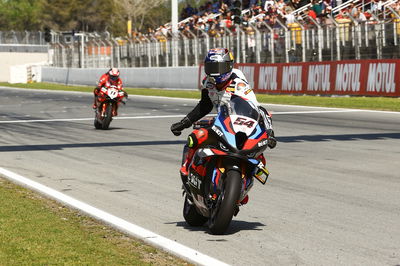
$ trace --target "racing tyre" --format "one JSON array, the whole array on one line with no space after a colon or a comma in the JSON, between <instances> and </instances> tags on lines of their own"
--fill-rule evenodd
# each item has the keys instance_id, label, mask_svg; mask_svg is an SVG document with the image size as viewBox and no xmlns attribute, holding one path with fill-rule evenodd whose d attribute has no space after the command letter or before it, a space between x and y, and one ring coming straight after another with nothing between
<instances>
[{"instance_id":1,"label":"racing tyre","mask_svg":"<svg viewBox=\"0 0 400 266\"><path fill-rule=\"evenodd\" d=\"M107 105L104 118L103 117L102 128L104 130L108 129L112 119L112 107L113 107L111 103L109 104L107 104Z\"/></svg>"},{"instance_id":2,"label":"racing tyre","mask_svg":"<svg viewBox=\"0 0 400 266\"><path fill-rule=\"evenodd\" d=\"M203 216L197 212L197 211L193 203L189 200L187 194L185 197L183 211L183 215L186 222L191 226L201 226L205 224L207 222L208 218Z\"/></svg>"},{"instance_id":3,"label":"racing tyre","mask_svg":"<svg viewBox=\"0 0 400 266\"><path fill-rule=\"evenodd\" d=\"M224 181L224 188L220 197L218 203L216 207L213 211L210 218L209 223L209 228L212 234L219 235L224 234L228 227L230 223L235 212L236 206L240 196L241 187L242 181L240 172L233 170L229 170L226 177Z\"/></svg>"},{"instance_id":4,"label":"racing tyre","mask_svg":"<svg viewBox=\"0 0 400 266\"><path fill-rule=\"evenodd\" d=\"M102 128L102 124L98 121L97 116L97 114L94 121L94 127L97 129L101 129Z\"/></svg>"}]
</instances>

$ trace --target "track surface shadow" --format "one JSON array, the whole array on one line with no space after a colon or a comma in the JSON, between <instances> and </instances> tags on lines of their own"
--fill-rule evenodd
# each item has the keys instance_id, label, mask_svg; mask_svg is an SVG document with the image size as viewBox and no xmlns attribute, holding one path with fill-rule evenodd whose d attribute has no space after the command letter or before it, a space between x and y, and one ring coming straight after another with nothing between
<instances>
[{"instance_id":1,"label":"track surface shadow","mask_svg":"<svg viewBox=\"0 0 400 266\"><path fill-rule=\"evenodd\" d=\"M0 152L30 151L38 151L59 150L71 148L91 148L98 147L139 146L175 145L182 145L186 143L186 141L180 140L163 140L159 141L147 141L125 142L112 142L80 143L50 144L22 145L0 146ZM373 133L369 134L354 134L332 135L307 135L293 136L277 137L278 142L284 143L307 142L343 141L370 140L395 139L400 139L400 133Z\"/></svg>"},{"instance_id":2,"label":"track surface shadow","mask_svg":"<svg viewBox=\"0 0 400 266\"><path fill-rule=\"evenodd\" d=\"M86 148L103 147L134 146L145 146L152 145L150 146L163 145L182 145L186 143L186 141L179 140L177 141L149 141L127 142L110 142L88 143L61 144L50 144L24 145L2 146L0 148L0 152L28 151L42 151L57 150L61 150L69 148Z\"/></svg>"},{"instance_id":3,"label":"track surface shadow","mask_svg":"<svg viewBox=\"0 0 400 266\"><path fill-rule=\"evenodd\" d=\"M231 235L235 234L239 232L251 230L255 231L259 231L264 230L260 227L265 227L266 225L262 223L258 222L250 222L239 220L237 220L233 219L224 235ZM185 221L179 221L181 222L176 222L176 227L181 227L187 230L199 232L199 231L203 231L206 233L211 234L207 226L207 223L202 226L192 226L188 225ZM211 240L208 241L222 241L213 239Z\"/></svg>"}]
</instances>

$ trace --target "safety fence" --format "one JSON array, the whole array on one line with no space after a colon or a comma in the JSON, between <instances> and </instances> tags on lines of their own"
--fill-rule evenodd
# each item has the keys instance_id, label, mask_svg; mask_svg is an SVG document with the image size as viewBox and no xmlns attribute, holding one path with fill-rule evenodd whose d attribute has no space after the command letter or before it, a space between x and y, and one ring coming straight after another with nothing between
<instances>
[{"instance_id":1,"label":"safety fence","mask_svg":"<svg viewBox=\"0 0 400 266\"><path fill-rule=\"evenodd\" d=\"M48 53L48 45L44 39L44 33L39 31L40 32L30 32L26 31L22 32L8 31L0 31L0 52L10 52L33 53Z\"/></svg>"},{"instance_id":2,"label":"safety fence","mask_svg":"<svg viewBox=\"0 0 400 266\"><path fill-rule=\"evenodd\" d=\"M387 59L400 58L400 17L387 22L372 21L360 23L347 19L339 21L333 20L331 24L321 26L317 22L305 26L299 23L286 24L282 23L273 28L265 23L255 23L244 29L238 26L232 30L227 28L213 35L201 30L193 31L187 30L180 32L178 36L150 35L142 35L131 38L112 38L107 34L87 33L78 33L66 40L66 35L55 36L50 52L51 58L51 65L59 67L151 67L196 66L201 63L207 50L214 47L225 47L233 51L237 63L276 63L305 62L362 59Z\"/></svg>"},{"instance_id":3,"label":"safety fence","mask_svg":"<svg viewBox=\"0 0 400 266\"><path fill-rule=\"evenodd\" d=\"M7 44L12 45L10 44L25 45L46 45L45 39L44 38L45 36L44 32L38 31L37 32L25 31L20 32L16 31L0 31L0 44Z\"/></svg>"},{"instance_id":4,"label":"safety fence","mask_svg":"<svg viewBox=\"0 0 400 266\"><path fill-rule=\"evenodd\" d=\"M256 93L280 94L331 95L375 96L400 97L400 59L383 59L381 60L353 60L318 62L261 64L247 63L239 63L234 66L242 70L251 86ZM200 88L200 83L205 74L201 65L197 67L121 68L121 76L126 86L135 87L158 88L170 88L193 89ZM84 84L94 86L99 76L108 69L100 68L60 68L43 66L41 76L41 81L80 85Z\"/></svg>"}]
</instances>

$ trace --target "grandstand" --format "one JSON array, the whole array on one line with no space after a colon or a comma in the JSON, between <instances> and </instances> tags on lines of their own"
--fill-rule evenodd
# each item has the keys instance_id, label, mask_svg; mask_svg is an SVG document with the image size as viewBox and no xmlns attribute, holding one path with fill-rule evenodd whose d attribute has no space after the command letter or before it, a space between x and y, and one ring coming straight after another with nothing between
<instances>
[{"instance_id":1,"label":"grandstand","mask_svg":"<svg viewBox=\"0 0 400 266\"><path fill-rule=\"evenodd\" d=\"M232 20L232 14L229 0L206 4L197 11L193 8L184 10L181 14L184 18L178 23L179 31L178 35L174 36L168 23L146 33L133 33L132 37L114 38L106 33L79 33L74 36L53 32L51 47L53 56L52 65L63 67L107 67L111 65L122 67L138 67L191 66L198 65L209 48L222 46L232 49L238 63L278 63L367 59L377 59L400 58L400 2L395 0L352 0L346 1L314 0L309 3L298 1L268 0L262 5L250 5L255 1L243 1L242 22L236 25Z\"/></svg>"}]
</instances>

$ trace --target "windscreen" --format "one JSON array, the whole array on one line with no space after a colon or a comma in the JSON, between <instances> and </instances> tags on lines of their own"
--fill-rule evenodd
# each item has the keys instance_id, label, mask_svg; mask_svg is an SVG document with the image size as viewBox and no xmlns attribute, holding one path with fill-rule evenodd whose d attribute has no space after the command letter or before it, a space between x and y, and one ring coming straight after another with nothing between
<instances>
[{"instance_id":1,"label":"windscreen","mask_svg":"<svg viewBox=\"0 0 400 266\"><path fill-rule=\"evenodd\" d=\"M230 105L230 111L231 115L236 115L245 116L253 119L257 121L259 117L259 112L256 106L250 102L245 100L242 98L238 96L234 95L233 94L229 103Z\"/></svg>"}]
</instances>

